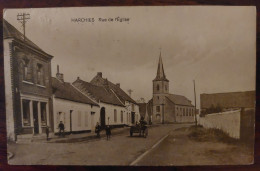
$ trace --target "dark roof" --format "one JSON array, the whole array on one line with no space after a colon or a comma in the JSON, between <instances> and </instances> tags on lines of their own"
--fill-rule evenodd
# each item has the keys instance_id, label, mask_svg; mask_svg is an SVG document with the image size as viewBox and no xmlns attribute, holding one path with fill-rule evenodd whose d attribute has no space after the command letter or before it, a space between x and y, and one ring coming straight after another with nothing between
<instances>
[{"instance_id":1,"label":"dark roof","mask_svg":"<svg viewBox=\"0 0 260 171\"><path fill-rule=\"evenodd\" d=\"M22 44L25 44L30 47L48 56L52 57L52 56L48 54L41 49L34 43L25 36L25 40L24 42L24 37L22 33L20 32L12 25L4 19L3 20L3 38L5 39L9 38L13 38L17 41Z\"/></svg>"},{"instance_id":2,"label":"dark roof","mask_svg":"<svg viewBox=\"0 0 260 171\"><path fill-rule=\"evenodd\" d=\"M255 106L255 91L246 91L244 92L233 92L223 93L205 94L201 94L200 97L201 108L203 109L210 108L212 105L216 107L218 105L220 105L220 107L227 108L239 108L243 107L248 108L254 108Z\"/></svg>"},{"instance_id":3,"label":"dark roof","mask_svg":"<svg viewBox=\"0 0 260 171\"><path fill-rule=\"evenodd\" d=\"M174 104L188 106L194 106L190 103L192 102L184 96L180 95L172 94L168 94L170 95L166 96L169 100L173 102Z\"/></svg>"},{"instance_id":4,"label":"dark roof","mask_svg":"<svg viewBox=\"0 0 260 171\"><path fill-rule=\"evenodd\" d=\"M52 87L53 93L57 99L58 98L72 101L77 102L93 105L99 106L98 105L98 104L93 101L86 96L84 95L72 85L70 83L64 82L61 81L56 78L53 78L52 76Z\"/></svg>"},{"instance_id":5,"label":"dark roof","mask_svg":"<svg viewBox=\"0 0 260 171\"><path fill-rule=\"evenodd\" d=\"M111 88L116 94L120 100L124 102L127 101L137 104L133 99L118 86L111 82L106 79L105 79L98 75L97 75L89 82L92 84L99 86L104 86L104 85L107 80L109 88Z\"/></svg>"},{"instance_id":6,"label":"dark roof","mask_svg":"<svg viewBox=\"0 0 260 171\"><path fill-rule=\"evenodd\" d=\"M81 91L86 94L87 94L93 98L99 101L100 100L101 102L111 104L120 106L124 106L119 100L113 92L108 88L103 87L94 85L85 81L82 80L78 78L77 80L72 83L75 87L76 87Z\"/></svg>"},{"instance_id":7,"label":"dark roof","mask_svg":"<svg viewBox=\"0 0 260 171\"><path fill-rule=\"evenodd\" d=\"M147 104L145 103L138 103L139 107L139 111L140 115L144 117L145 118L147 111Z\"/></svg>"}]
</instances>

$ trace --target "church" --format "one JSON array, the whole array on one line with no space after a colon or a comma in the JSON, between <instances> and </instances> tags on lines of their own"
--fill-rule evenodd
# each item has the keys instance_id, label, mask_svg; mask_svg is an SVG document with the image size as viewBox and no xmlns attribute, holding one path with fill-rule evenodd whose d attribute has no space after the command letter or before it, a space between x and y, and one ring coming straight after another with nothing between
<instances>
[{"instance_id":1,"label":"church","mask_svg":"<svg viewBox=\"0 0 260 171\"><path fill-rule=\"evenodd\" d=\"M152 109L152 122L155 123L179 123L194 122L195 120L195 108L192 104L190 100L184 96L180 95L172 94L169 93L169 81L166 77L163 66L162 58L160 52L157 74L154 80L153 81L153 88Z\"/></svg>"}]
</instances>

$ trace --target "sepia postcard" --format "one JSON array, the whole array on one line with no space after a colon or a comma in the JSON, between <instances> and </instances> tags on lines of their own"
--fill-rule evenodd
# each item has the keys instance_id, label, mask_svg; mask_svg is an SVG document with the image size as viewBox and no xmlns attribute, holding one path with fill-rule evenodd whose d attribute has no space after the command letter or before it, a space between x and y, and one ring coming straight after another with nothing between
<instances>
[{"instance_id":1,"label":"sepia postcard","mask_svg":"<svg viewBox=\"0 0 260 171\"><path fill-rule=\"evenodd\" d=\"M3 29L4 65L8 163L12 165L67 165L164 166L209 165L246 165L254 163L255 107L256 57L256 8L251 6L138 6L136 7L88 7L7 9L3 10Z\"/></svg>"}]
</instances>

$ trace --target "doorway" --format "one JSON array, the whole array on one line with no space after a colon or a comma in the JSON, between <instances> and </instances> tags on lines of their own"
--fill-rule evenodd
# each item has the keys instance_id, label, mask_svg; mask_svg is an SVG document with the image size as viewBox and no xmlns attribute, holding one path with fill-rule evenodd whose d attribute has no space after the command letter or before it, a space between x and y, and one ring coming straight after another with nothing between
<instances>
[{"instance_id":1,"label":"doorway","mask_svg":"<svg viewBox=\"0 0 260 171\"><path fill-rule=\"evenodd\" d=\"M100 122L101 128L105 128L105 109L106 108L102 107L100 113Z\"/></svg>"},{"instance_id":2,"label":"doorway","mask_svg":"<svg viewBox=\"0 0 260 171\"><path fill-rule=\"evenodd\" d=\"M135 112L131 112L131 123L134 124L135 124Z\"/></svg>"},{"instance_id":3,"label":"doorway","mask_svg":"<svg viewBox=\"0 0 260 171\"><path fill-rule=\"evenodd\" d=\"M33 115L34 129L34 134L39 134L39 129L38 114L38 102L37 101L33 101Z\"/></svg>"}]
</instances>

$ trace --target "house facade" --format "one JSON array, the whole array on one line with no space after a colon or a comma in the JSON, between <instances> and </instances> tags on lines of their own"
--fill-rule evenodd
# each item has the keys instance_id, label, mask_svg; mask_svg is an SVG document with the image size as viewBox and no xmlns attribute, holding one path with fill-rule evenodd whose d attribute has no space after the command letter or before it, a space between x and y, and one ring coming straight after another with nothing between
<instances>
[{"instance_id":1,"label":"house facade","mask_svg":"<svg viewBox=\"0 0 260 171\"><path fill-rule=\"evenodd\" d=\"M157 72L156 78L153 81L153 88L152 109L152 122L155 123L164 123L185 122L194 122L195 118L195 107L192 105L190 100L185 97L181 95L171 94L169 92L169 81L166 77L165 73L164 72L163 64L161 54L160 54Z\"/></svg>"},{"instance_id":2,"label":"house facade","mask_svg":"<svg viewBox=\"0 0 260 171\"><path fill-rule=\"evenodd\" d=\"M7 137L11 140L16 140L18 136L27 135L35 135L44 133L47 125L52 127L53 123L51 95L51 60L53 57L42 50L25 36L25 40L22 35L18 30L5 20L3 22L4 50L4 59L5 81L5 85L6 89L5 93L6 101Z\"/></svg>"},{"instance_id":3,"label":"house facade","mask_svg":"<svg viewBox=\"0 0 260 171\"><path fill-rule=\"evenodd\" d=\"M95 116L99 109L99 105L95 102L83 94L75 87L71 83L65 82L64 83L63 74L59 73L59 69L56 75L56 78L52 78L52 82L53 96L52 95L53 103L54 128L54 134L59 132L58 126L61 120L64 124L66 133L73 133L90 132L95 126L95 120L94 116Z\"/></svg>"},{"instance_id":4,"label":"house facade","mask_svg":"<svg viewBox=\"0 0 260 171\"><path fill-rule=\"evenodd\" d=\"M101 127L108 125L115 127L133 124L140 119L139 107L135 101L133 100L121 89L119 84L114 84L106 79L102 77L102 73L98 72L96 76L89 82L84 81L79 78L72 84L78 89L85 95L94 101L99 104L99 112L95 116L95 121L100 123Z\"/></svg>"}]
</instances>

